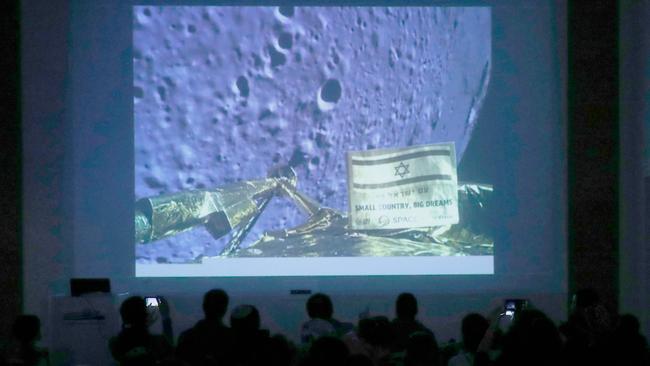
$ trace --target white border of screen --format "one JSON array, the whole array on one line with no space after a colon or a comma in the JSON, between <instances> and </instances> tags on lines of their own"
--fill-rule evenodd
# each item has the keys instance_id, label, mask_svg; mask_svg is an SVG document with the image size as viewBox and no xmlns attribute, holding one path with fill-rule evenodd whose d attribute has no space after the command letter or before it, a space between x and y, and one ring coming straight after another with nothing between
<instances>
[{"instance_id":1,"label":"white border of screen","mask_svg":"<svg viewBox=\"0 0 650 366\"><path fill-rule=\"evenodd\" d=\"M426 257L331 257L309 258L205 258L201 264L136 264L136 277L198 277L221 276L243 277L256 276L331 276L400 275L465 275L494 274L494 263L493 256L454 256Z\"/></svg>"}]
</instances>

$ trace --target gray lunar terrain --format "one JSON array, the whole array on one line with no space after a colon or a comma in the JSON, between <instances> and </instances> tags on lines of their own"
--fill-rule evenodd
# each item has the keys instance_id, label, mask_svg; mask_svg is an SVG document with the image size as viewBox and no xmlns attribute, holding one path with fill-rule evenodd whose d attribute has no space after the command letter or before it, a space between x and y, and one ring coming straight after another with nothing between
<instances>
[{"instance_id":1,"label":"gray lunar terrain","mask_svg":"<svg viewBox=\"0 0 650 366\"><path fill-rule=\"evenodd\" d=\"M180 191L211 188L242 180L263 178L272 166L289 163L298 174L298 189L324 205L347 212L346 152L352 151L454 141L459 162L470 140L489 81L491 56L491 16L489 7L158 7L134 6L133 65L134 77L135 199ZM203 227L145 245L136 245L137 263L168 263L191 262L202 256L218 255L228 239L214 240ZM280 198L273 199L247 238L248 244L266 231L293 227L305 221L305 216L288 200Z\"/></svg>"}]
</instances>

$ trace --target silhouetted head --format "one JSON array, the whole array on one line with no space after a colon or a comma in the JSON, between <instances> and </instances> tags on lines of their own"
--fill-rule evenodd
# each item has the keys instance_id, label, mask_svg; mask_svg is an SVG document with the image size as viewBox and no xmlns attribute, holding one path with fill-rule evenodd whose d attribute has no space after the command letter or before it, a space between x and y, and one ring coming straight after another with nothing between
<instances>
[{"instance_id":1,"label":"silhouetted head","mask_svg":"<svg viewBox=\"0 0 650 366\"><path fill-rule=\"evenodd\" d=\"M404 360L404 366L420 366L429 365L434 366L439 364L440 354L438 346L434 336L430 332L419 331L410 335L407 344Z\"/></svg>"},{"instance_id":2,"label":"silhouetted head","mask_svg":"<svg viewBox=\"0 0 650 366\"><path fill-rule=\"evenodd\" d=\"M330 297L322 293L318 293L311 296L307 301L306 306L307 312L310 318L331 319L333 315L333 307Z\"/></svg>"},{"instance_id":3,"label":"silhouetted head","mask_svg":"<svg viewBox=\"0 0 650 366\"><path fill-rule=\"evenodd\" d=\"M266 358L265 363L269 365L275 365L279 366L284 365L288 366L292 364L295 354L295 347L282 335L275 335L267 339L266 346Z\"/></svg>"},{"instance_id":4,"label":"silhouetted head","mask_svg":"<svg viewBox=\"0 0 650 366\"><path fill-rule=\"evenodd\" d=\"M221 320L226 313L229 301L229 297L225 291L220 289L213 289L207 292L206 292L203 298L203 308L204 314L206 319L213 320Z\"/></svg>"},{"instance_id":5,"label":"silhouetted head","mask_svg":"<svg viewBox=\"0 0 650 366\"><path fill-rule=\"evenodd\" d=\"M484 336L486 331L489 327L489 323L487 319L481 315L476 313L471 313L463 317L461 329L464 349L470 352L475 352Z\"/></svg>"},{"instance_id":6,"label":"silhouetted head","mask_svg":"<svg viewBox=\"0 0 650 366\"><path fill-rule=\"evenodd\" d=\"M511 360L516 364L553 364L559 358L563 345L558 330L554 324L543 312L533 309L527 309L519 312L507 334L502 355Z\"/></svg>"},{"instance_id":7,"label":"silhouetted head","mask_svg":"<svg viewBox=\"0 0 650 366\"><path fill-rule=\"evenodd\" d=\"M418 306L417 301L414 295L410 293L401 293L398 297L396 301L396 315L398 319L410 320L414 319L418 312Z\"/></svg>"},{"instance_id":8,"label":"silhouetted head","mask_svg":"<svg viewBox=\"0 0 650 366\"><path fill-rule=\"evenodd\" d=\"M15 320L13 324L12 330L12 334L14 338L20 342L25 344L30 343L37 341L40 337L40 320L37 316L33 315L19 315Z\"/></svg>"},{"instance_id":9,"label":"silhouetted head","mask_svg":"<svg viewBox=\"0 0 650 366\"><path fill-rule=\"evenodd\" d=\"M577 291L574 295L573 300L573 304L576 310L579 309L584 309L598 304L600 300L597 292L593 289L589 288L585 288Z\"/></svg>"},{"instance_id":10,"label":"silhouetted head","mask_svg":"<svg viewBox=\"0 0 650 366\"><path fill-rule=\"evenodd\" d=\"M230 322L231 328L235 331L243 333L247 333L252 332L259 330L260 326L260 316L258 310L252 305L239 305L232 310L230 317Z\"/></svg>"},{"instance_id":11,"label":"silhouetted head","mask_svg":"<svg viewBox=\"0 0 650 366\"><path fill-rule=\"evenodd\" d=\"M359 337L366 341L368 343L374 346L386 348L392 346L393 340L393 330L389 320L384 316L377 316L369 318L361 319L358 324L358 331Z\"/></svg>"},{"instance_id":12,"label":"silhouetted head","mask_svg":"<svg viewBox=\"0 0 650 366\"><path fill-rule=\"evenodd\" d=\"M146 328L147 326L148 315L144 298L137 296L133 296L126 299L120 306L120 313L124 327L131 328Z\"/></svg>"},{"instance_id":13,"label":"silhouetted head","mask_svg":"<svg viewBox=\"0 0 650 366\"><path fill-rule=\"evenodd\" d=\"M340 365L344 365L349 354L349 350L342 340L334 337L326 336L316 339L311 346L309 352L309 357L312 361L314 365L321 366Z\"/></svg>"},{"instance_id":14,"label":"silhouetted head","mask_svg":"<svg viewBox=\"0 0 650 366\"><path fill-rule=\"evenodd\" d=\"M603 335L613 330L615 323L611 313L600 300L597 292L592 289L583 289L576 292L573 298L571 313L571 320L576 324L581 324L581 327L589 333L591 337Z\"/></svg>"}]
</instances>

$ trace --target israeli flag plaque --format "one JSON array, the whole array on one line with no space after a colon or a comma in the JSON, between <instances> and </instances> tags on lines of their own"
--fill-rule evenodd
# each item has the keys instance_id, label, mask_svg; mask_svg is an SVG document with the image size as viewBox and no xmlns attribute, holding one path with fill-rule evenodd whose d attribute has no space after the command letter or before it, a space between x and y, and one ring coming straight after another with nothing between
<instances>
[{"instance_id":1,"label":"israeli flag plaque","mask_svg":"<svg viewBox=\"0 0 650 366\"><path fill-rule=\"evenodd\" d=\"M348 152L348 173L349 215L351 228L364 230L381 229L398 229L439 226L453 224L459 222L456 160L454 142L393 149L381 149L356 152Z\"/></svg>"}]
</instances>

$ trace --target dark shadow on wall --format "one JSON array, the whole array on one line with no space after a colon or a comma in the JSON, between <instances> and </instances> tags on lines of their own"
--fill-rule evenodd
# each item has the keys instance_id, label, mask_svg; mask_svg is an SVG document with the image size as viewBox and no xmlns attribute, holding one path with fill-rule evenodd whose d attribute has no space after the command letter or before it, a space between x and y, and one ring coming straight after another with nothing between
<instances>
[{"instance_id":1,"label":"dark shadow on wall","mask_svg":"<svg viewBox=\"0 0 650 366\"><path fill-rule=\"evenodd\" d=\"M7 339L14 319L20 313L22 305L21 229L21 139L20 116L20 85L19 42L20 38L19 25L19 6L18 1L6 1L0 3L0 47L6 56L0 57L0 121L2 125L0 132L0 279L0 339Z\"/></svg>"},{"instance_id":2,"label":"dark shadow on wall","mask_svg":"<svg viewBox=\"0 0 650 366\"><path fill-rule=\"evenodd\" d=\"M618 237L619 233L618 216L619 181L618 72L618 2L608 0L591 2L571 1L568 6L568 156L569 238L569 293L581 288L593 288L600 294L606 306L616 313L618 304Z\"/></svg>"}]
</instances>

